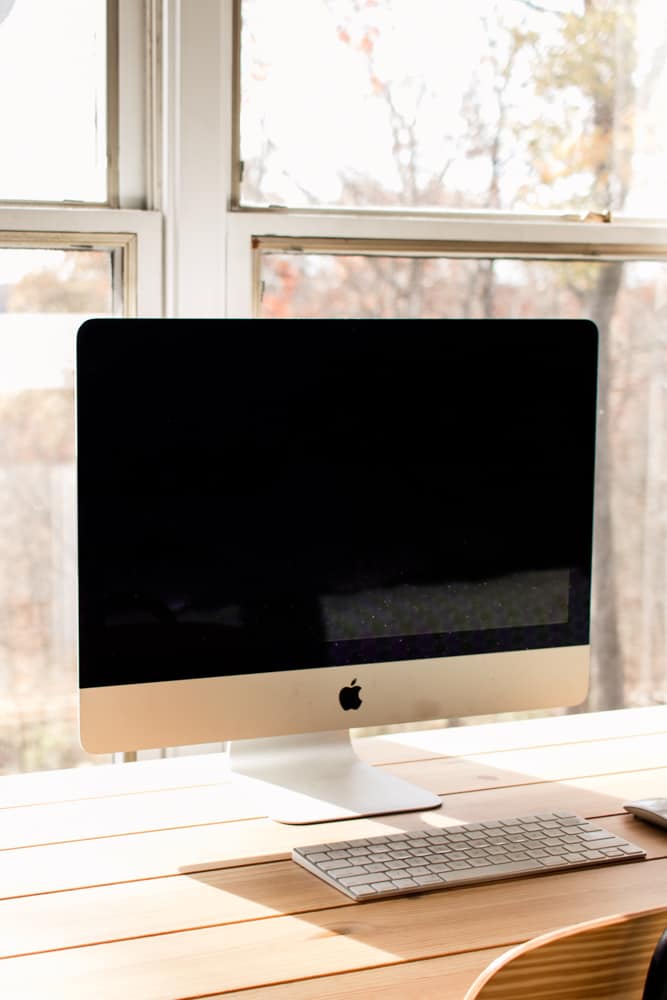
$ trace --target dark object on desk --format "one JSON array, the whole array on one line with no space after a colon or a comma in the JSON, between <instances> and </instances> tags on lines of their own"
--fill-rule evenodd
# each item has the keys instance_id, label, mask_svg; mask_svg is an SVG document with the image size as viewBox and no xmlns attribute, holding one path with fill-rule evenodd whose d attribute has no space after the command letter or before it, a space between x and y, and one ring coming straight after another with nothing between
<instances>
[{"instance_id":1,"label":"dark object on desk","mask_svg":"<svg viewBox=\"0 0 667 1000\"><path fill-rule=\"evenodd\" d=\"M647 822L667 829L667 798L656 798L637 800L624 804L624 809L636 817Z\"/></svg>"},{"instance_id":2,"label":"dark object on desk","mask_svg":"<svg viewBox=\"0 0 667 1000\"><path fill-rule=\"evenodd\" d=\"M665 930L659 940L653 953L646 978L642 1000L667 1000L667 930Z\"/></svg>"}]
</instances>

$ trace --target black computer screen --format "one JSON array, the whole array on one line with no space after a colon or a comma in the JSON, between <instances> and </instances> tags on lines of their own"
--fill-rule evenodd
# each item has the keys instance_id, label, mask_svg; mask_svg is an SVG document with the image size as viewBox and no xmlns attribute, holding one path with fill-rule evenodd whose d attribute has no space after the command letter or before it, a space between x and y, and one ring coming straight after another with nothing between
<instances>
[{"instance_id":1,"label":"black computer screen","mask_svg":"<svg viewBox=\"0 0 667 1000\"><path fill-rule=\"evenodd\" d=\"M90 320L79 330L77 355L80 683L84 687L583 644L588 642L598 330L586 320Z\"/></svg>"}]
</instances>

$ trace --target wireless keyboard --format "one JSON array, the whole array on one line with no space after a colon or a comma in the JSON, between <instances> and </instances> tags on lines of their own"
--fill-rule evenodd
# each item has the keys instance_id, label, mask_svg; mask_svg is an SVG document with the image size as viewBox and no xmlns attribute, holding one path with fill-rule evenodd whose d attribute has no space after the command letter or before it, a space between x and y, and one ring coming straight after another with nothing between
<instances>
[{"instance_id":1,"label":"wireless keyboard","mask_svg":"<svg viewBox=\"0 0 667 1000\"><path fill-rule=\"evenodd\" d=\"M354 900L363 901L467 884L477 884L530 874L541 874L616 862L645 859L646 851L573 813L561 812L485 821L437 829L433 828L374 837L294 848L292 855L293 860Z\"/></svg>"}]
</instances>

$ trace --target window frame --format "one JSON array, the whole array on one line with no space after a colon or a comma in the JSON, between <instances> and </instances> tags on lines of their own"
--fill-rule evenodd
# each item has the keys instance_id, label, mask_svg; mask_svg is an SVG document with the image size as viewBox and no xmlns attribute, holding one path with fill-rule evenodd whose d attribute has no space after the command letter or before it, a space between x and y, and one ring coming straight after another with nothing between
<instances>
[{"instance_id":1,"label":"window frame","mask_svg":"<svg viewBox=\"0 0 667 1000\"><path fill-rule=\"evenodd\" d=\"M0 202L0 245L64 249L111 249L121 256L124 316L254 317L258 314L261 290L260 256L271 251L398 255L588 260L667 260L667 220L619 218L604 223L566 214L536 215L475 211L444 212L250 208L239 205L239 33L241 0L108 0L111 47L109 133L109 200L103 205Z\"/></svg>"},{"instance_id":2,"label":"window frame","mask_svg":"<svg viewBox=\"0 0 667 1000\"><path fill-rule=\"evenodd\" d=\"M49 209L32 209L28 216L25 209L16 208L9 210L0 208L0 248L15 248L73 250L106 250L114 252L117 260L118 282L113 293L121 296L122 306L121 315L130 317L140 315L155 316L161 314L162 302L161 276L154 263L161 257L161 218L159 213L127 210Z\"/></svg>"},{"instance_id":3,"label":"window frame","mask_svg":"<svg viewBox=\"0 0 667 1000\"><path fill-rule=\"evenodd\" d=\"M295 213L277 220L273 213L235 212L227 220L230 269L227 290L227 315L245 317L258 316L261 293L260 255L264 251L319 253L353 253L395 256L425 256L577 260L667 260L667 225L653 225L550 222L522 219L510 221L494 219L404 219L397 221L378 214L357 219L348 215L319 217Z\"/></svg>"},{"instance_id":4,"label":"window frame","mask_svg":"<svg viewBox=\"0 0 667 1000\"><path fill-rule=\"evenodd\" d=\"M106 0L107 60L106 116L107 120L107 199L97 202L74 199L65 203L46 199L13 199L0 197L0 211L6 206L46 206L65 209L71 206L141 208L147 205L146 179L151 146L144 139L149 108L147 96L152 90L147 86L151 64L148 55L150 48L145 43L147 28L154 20L151 16L156 0Z\"/></svg>"},{"instance_id":5,"label":"window frame","mask_svg":"<svg viewBox=\"0 0 667 1000\"><path fill-rule=\"evenodd\" d=\"M163 11L162 0L107 0L108 89L107 94L108 131L107 200L104 204L81 203L21 202L0 199L0 248L99 250L112 252L113 296L120 301L119 313L125 317L164 315L163 220L161 199L163 158L161 145L162 77L161 39Z\"/></svg>"},{"instance_id":6,"label":"window frame","mask_svg":"<svg viewBox=\"0 0 667 1000\"><path fill-rule=\"evenodd\" d=\"M165 119L167 159L165 177L167 284L168 313L174 315L256 317L260 298L258 255L266 247L314 252L341 252L353 246L361 252L401 255L431 253L462 256L524 256L565 259L667 260L667 219L614 218L609 221L595 221L569 213L535 214L477 211L436 212L269 208L245 207L239 204L239 122L240 0L201 0L195 5L176 0L162 0L165 23Z\"/></svg>"},{"instance_id":7,"label":"window frame","mask_svg":"<svg viewBox=\"0 0 667 1000\"><path fill-rule=\"evenodd\" d=\"M159 62L158 57L160 0L107 0L107 27L108 197L105 203L0 200L0 246L22 246L45 249L90 248L115 250L121 266L120 283L114 293L123 295L123 315L162 315L164 306L162 264L162 217L159 211L159 158L157 150L157 130L148 127L160 106Z\"/></svg>"}]
</instances>

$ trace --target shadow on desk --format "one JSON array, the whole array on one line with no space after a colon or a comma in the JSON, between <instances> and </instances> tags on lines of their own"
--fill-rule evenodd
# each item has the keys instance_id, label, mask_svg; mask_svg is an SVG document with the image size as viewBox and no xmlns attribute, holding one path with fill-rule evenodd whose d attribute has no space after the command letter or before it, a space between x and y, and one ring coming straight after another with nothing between
<instances>
[{"instance_id":1,"label":"shadow on desk","mask_svg":"<svg viewBox=\"0 0 667 1000\"><path fill-rule=\"evenodd\" d=\"M249 902L255 924L252 938L255 962L272 964L268 980L285 982L415 963L415 976L421 963L446 957L476 956L479 972L495 949L504 949L560 927L613 914L645 910L665 903L667 876L667 832L648 827L623 813L622 801L656 793L656 782L667 783L665 769L562 780L545 780L543 769L536 774L493 767L472 757L420 761L416 767L423 783L442 796L442 810L286 828L262 819L232 824L239 839L238 858L181 866L179 871L220 893L220 919ZM526 877L486 885L450 888L368 903L356 903L288 859L291 846L358 838L506 816L530 814L567 809L589 818L600 818L602 825L647 849L650 861ZM284 844L285 853L262 853L261 844ZM390 767L399 776L410 779L410 763ZM262 954L262 943L277 956L271 959ZM230 947L235 947L238 924L230 935ZM461 790L443 794L452 784ZM280 951L282 939L287 943L283 955Z\"/></svg>"}]
</instances>

